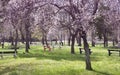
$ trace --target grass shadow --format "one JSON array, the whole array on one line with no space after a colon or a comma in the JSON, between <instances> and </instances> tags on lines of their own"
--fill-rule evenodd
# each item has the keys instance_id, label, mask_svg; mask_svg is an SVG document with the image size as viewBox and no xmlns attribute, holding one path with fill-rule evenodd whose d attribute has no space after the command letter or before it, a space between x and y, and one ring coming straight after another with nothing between
<instances>
[{"instance_id":1,"label":"grass shadow","mask_svg":"<svg viewBox=\"0 0 120 75\"><path fill-rule=\"evenodd\" d=\"M91 70L94 72L104 75L113 75L105 72L103 72L95 70Z\"/></svg>"},{"instance_id":2,"label":"grass shadow","mask_svg":"<svg viewBox=\"0 0 120 75\"><path fill-rule=\"evenodd\" d=\"M0 71L0 75L3 75L10 72L16 70L14 68L6 67L4 69Z\"/></svg>"},{"instance_id":3,"label":"grass shadow","mask_svg":"<svg viewBox=\"0 0 120 75\"><path fill-rule=\"evenodd\" d=\"M20 53L17 55L21 58L35 58L39 60L42 59L49 59L56 60L57 61L65 59L64 60L76 61L74 60L79 61L86 61L84 59L84 55L72 54L65 54L67 55L63 54L56 54L52 53L52 54L46 52L44 53L39 53L41 54L37 53L33 54L35 53L28 53L26 54Z\"/></svg>"},{"instance_id":4,"label":"grass shadow","mask_svg":"<svg viewBox=\"0 0 120 75\"><path fill-rule=\"evenodd\" d=\"M21 58L35 58L39 60L42 59L48 59L57 60L55 61L63 60L76 61L85 61L85 54L84 53L82 54L75 54L65 53L51 52L41 52L39 53L20 53L17 55ZM91 61L100 61L101 59L92 55L91 57Z\"/></svg>"}]
</instances>

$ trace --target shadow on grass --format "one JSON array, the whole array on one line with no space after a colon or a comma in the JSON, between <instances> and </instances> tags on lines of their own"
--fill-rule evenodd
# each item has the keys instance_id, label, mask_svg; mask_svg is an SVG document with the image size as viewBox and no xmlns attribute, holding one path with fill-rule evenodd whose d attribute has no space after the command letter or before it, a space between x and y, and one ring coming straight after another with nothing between
<instances>
[{"instance_id":1,"label":"shadow on grass","mask_svg":"<svg viewBox=\"0 0 120 75\"><path fill-rule=\"evenodd\" d=\"M60 60L65 59L63 60L68 60L75 61L73 60L78 60L82 61L80 60L84 61L84 56L83 55L71 54L65 54L67 55L63 54L55 54L51 53L53 54L47 53L42 53L44 54L40 53L42 54L37 53L33 54L35 53L30 53L24 54L20 53L22 54L18 54L20 58L35 58L39 60L40 59L50 59L59 61Z\"/></svg>"},{"instance_id":2,"label":"shadow on grass","mask_svg":"<svg viewBox=\"0 0 120 75\"><path fill-rule=\"evenodd\" d=\"M1 72L0 70L0 75L3 75L10 72L16 70L14 69L9 67L5 67Z\"/></svg>"},{"instance_id":3,"label":"shadow on grass","mask_svg":"<svg viewBox=\"0 0 120 75\"><path fill-rule=\"evenodd\" d=\"M20 64L20 65L16 65L16 66L10 68L10 67L7 67L0 71L0 75L6 75L6 73L10 75L20 75L17 73L17 71L21 71L22 72L22 71L29 72L26 68L26 67L31 66L31 64L28 65L28 64ZM70 75L77 75L78 73L81 73L80 75L83 73L78 71L78 70L70 69L64 72L63 71L59 72L59 75L64 75L64 74L67 74L68 75L70 74ZM105 72L101 72L101 71L93 70L91 72L95 72L97 75L113 75ZM18 67L21 67L21 68L18 68ZM31 69L33 69L31 68ZM25 68L24 67L25 67ZM18 69L17 68L18 68ZM23 72L24 73L24 72ZM84 73L84 72L83 72ZM91 74L90 75L91 75Z\"/></svg>"},{"instance_id":4,"label":"shadow on grass","mask_svg":"<svg viewBox=\"0 0 120 75\"><path fill-rule=\"evenodd\" d=\"M21 58L30 58L43 59L50 59L60 61L58 60L63 60L76 61L85 61L85 54L75 54L65 53L61 53L47 52L42 52L40 53L20 53L17 55ZM96 57L93 57L92 55L91 60L92 61L99 61L100 59Z\"/></svg>"},{"instance_id":5,"label":"shadow on grass","mask_svg":"<svg viewBox=\"0 0 120 75\"><path fill-rule=\"evenodd\" d=\"M91 70L94 72L104 75L112 75L110 74L105 72L101 72L96 70Z\"/></svg>"}]
</instances>

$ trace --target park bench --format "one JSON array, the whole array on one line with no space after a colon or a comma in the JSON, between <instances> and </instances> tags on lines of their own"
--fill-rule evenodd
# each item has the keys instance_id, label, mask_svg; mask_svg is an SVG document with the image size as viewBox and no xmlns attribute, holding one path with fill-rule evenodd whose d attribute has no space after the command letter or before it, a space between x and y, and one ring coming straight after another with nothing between
<instances>
[{"instance_id":1,"label":"park bench","mask_svg":"<svg viewBox=\"0 0 120 75\"><path fill-rule=\"evenodd\" d=\"M0 51L0 55L2 59L4 55L8 55L13 54L14 57L16 57L16 53L18 52L15 51Z\"/></svg>"},{"instance_id":2,"label":"park bench","mask_svg":"<svg viewBox=\"0 0 120 75\"><path fill-rule=\"evenodd\" d=\"M120 50L116 49L118 50L112 49L108 49L108 53L109 57L112 53L113 52L118 52L120 57Z\"/></svg>"},{"instance_id":3,"label":"park bench","mask_svg":"<svg viewBox=\"0 0 120 75\"><path fill-rule=\"evenodd\" d=\"M85 52L84 48L79 48L80 52L81 55L84 50ZM92 53L91 49L89 49L90 55Z\"/></svg>"}]
</instances>

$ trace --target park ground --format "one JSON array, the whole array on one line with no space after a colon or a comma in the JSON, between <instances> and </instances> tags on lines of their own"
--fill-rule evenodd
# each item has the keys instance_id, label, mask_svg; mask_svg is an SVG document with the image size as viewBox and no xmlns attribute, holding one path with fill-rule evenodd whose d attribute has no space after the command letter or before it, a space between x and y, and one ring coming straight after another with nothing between
<instances>
[{"instance_id":1,"label":"park ground","mask_svg":"<svg viewBox=\"0 0 120 75\"><path fill-rule=\"evenodd\" d=\"M3 60L1 57L0 60L0 75L120 75L120 58L117 53L115 53L110 56L108 56L108 52L107 49L109 48L104 48L101 46L94 47L90 47L92 51L91 58L92 65L93 71L91 71L85 70L85 54L79 54L79 47L77 46L75 46L75 54L70 54L70 47L68 46L63 46L60 50L60 48L56 46L54 50L50 52L48 51L44 52L43 49L44 48L40 45L32 45L30 51L30 53L25 53L24 50L25 52L24 46L21 46L20 50L19 48L18 51L17 58L14 58L13 55L5 56L3 56ZM7 44L6 47L4 49L0 48L0 50L10 50Z\"/></svg>"}]
</instances>

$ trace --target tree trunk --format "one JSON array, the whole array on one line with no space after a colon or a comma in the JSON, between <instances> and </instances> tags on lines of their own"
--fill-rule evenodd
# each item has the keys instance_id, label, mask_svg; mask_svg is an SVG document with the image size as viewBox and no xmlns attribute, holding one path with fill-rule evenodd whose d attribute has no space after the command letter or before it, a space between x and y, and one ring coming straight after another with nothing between
<instances>
[{"instance_id":1,"label":"tree trunk","mask_svg":"<svg viewBox=\"0 0 120 75\"><path fill-rule=\"evenodd\" d=\"M104 47L106 47L106 42L105 33L104 36Z\"/></svg>"},{"instance_id":2,"label":"tree trunk","mask_svg":"<svg viewBox=\"0 0 120 75\"><path fill-rule=\"evenodd\" d=\"M21 42L24 43L25 39L24 35L21 31Z\"/></svg>"},{"instance_id":3,"label":"tree trunk","mask_svg":"<svg viewBox=\"0 0 120 75\"><path fill-rule=\"evenodd\" d=\"M4 36L2 39L2 48L4 48Z\"/></svg>"},{"instance_id":4,"label":"tree trunk","mask_svg":"<svg viewBox=\"0 0 120 75\"><path fill-rule=\"evenodd\" d=\"M30 32L29 37L29 41L31 45L32 43L32 37ZM29 48L30 50L30 45Z\"/></svg>"},{"instance_id":5,"label":"tree trunk","mask_svg":"<svg viewBox=\"0 0 120 75\"><path fill-rule=\"evenodd\" d=\"M113 43L113 47L115 47L115 42L114 37L112 41Z\"/></svg>"},{"instance_id":6,"label":"tree trunk","mask_svg":"<svg viewBox=\"0 0 120 75\"><path fill-rule=\"evenodd\" d=\"M28 38L27 40L28 36L26 36L26 52L29 53L29 40Z\"/></svg>"},{"instance_id":7,"label":"tree trunk","mask_svg":"<svg viewBox=\"0 0 120 75\"><path fill-rule=\"evenodd\" d=\"M95 42L93 38L92 39L92 47L95 47Z\"/></svg>"},{"instance_id":8,"label":"tree trunk","mask_svg":"<svg viewBox=\"0 0 120 75\"><path fill-rule=\"evenodd\" d=\"M14 39L11 31L10 33L9 41L11 44L11 46L14 46Z\"/></svg>"},{"instance_id":9,"label":"tree trunk","mask_svg":"<svg viewBox=\"0 0 120 75\"><path fill-rule=\"evenodd\" d=\"M14 46L14 41L13 36L10 36L9 39L10 44L11 42L11 46ZM11 35L11 34L10 33L10 35Z\"/></svg>"},{"instance_id":10,"label":"tree trunk","mask_svg":"<svg viewBox=\"0 0 120 75\"><path fill-rule=\"evenodd\" d=\"M82 46L81 41L81 35L79 33L78 42L78 46Z\"/></svg>"},{"instance_id":11,"label":"tree trunk","mask_svg":"<svg viewBox=\"0 0 120 75\"><path fill-rule=\"evenodd\" d=\"M24 34L24 30L23 32L22 27L19 28L19 29L21 36L21 42L24 44L25 39Z\"/></svg>"},{"instance_id":12,"label":"tree trunk","mask_svg":"<svg viewBox=\"0 0 120 75\"><path fill-rule=\"evenodd\" d=\"M107 47L108 45L107 34L106 29L105 29L103 34L104 40L104 47Z\"/></svg>"},{"instance_id":13,"label":"tree trunk","mask_svg":"<svg viewBox=\"0 0 120 75\"><path fill-rule=\"evenodd\" d=\"M71 46L71 54L75 54L74 48L75 40L75 35L70 36L72 37L71 43L72 41Z\"/></svg>"},{"instance_id":14,"label":"tree trunk","mask_svg":"<svg viewBox=\"0 0 120 75\"><path fill-rule=\"evenodd\" d=\"M29 53L29 41L30 40L26 39L26 52Z\"/></svg>"},{"instance_id":15,"label":"tree trunk","mask_svg":"<svg viewBox=\"0 0 120 75\"><path fill-rule=\"evenodd\" d=\"M6 37L2 37L2 43L1 41L2 47L3 48L4 48L5 38Z\"/></svg>"},{"instance_id":16,"label":"tree trunk","mask_svg":"<svg viewBox=\"0 0 120 75\"><path fill-rule=\"evenodd\" d=\"M70 46L71 40L71 36L69 36L68 41L68 46Z\"/></svg>"},{"instance_id":17,"label":"tree trunk","mask_svg":"<svg viewBox=\"0 0 120 75\"><path fill-rule=\"evenodd\" d=\"M12 36L11 39L11 46L14 46L14 41L12 40L14 40Z\"/></svg>"},{"instance_id":18,"label":"tree trunk","mask_svg":"<svg viewBox=\"0 0 120 75\"><path fill-rule=\"evenodd\" d=\"M48 46L47 37L45 35L44 39L45 37L45 42L46 46Z\"/></svg>"},{"instance_id":19,"label":"tree trunk","mask_svg":"<svg viewBox=\"0 0 120 75\"><path fill-rule=\"evenodd\" d=\"M64 46L65 44L65 37L66 37L64 33Z\"/></svg>"},{"instance_id":20,"label":"tree trunk","mask_svg":"<svg viewBox=\"0 0 120 75\"><path fill-rule=\"evenodd\" d=\"M61 34L60 45L64 46L63 45L63 36L61 32Z\"/></svg>"},{"instance_id":21,"label":"tree trunk","mask_svg":"<svg viewBox=\"0 0 120 75\"><path fill-rule=\"evenodd\" d=\"M42 41L41 41L43 45L45 44L44 41L44 35L42 38Z\"/></svg>"},{"instance_id":22,"label":"tree trunk","mask_svg":"<svg viewBox=\"0 0 120 75\"><path fill-rule=\"evenodd\" d=\"M18 38L18 31L16 29L16 33L15 42L15 47L14 45L15 52L17 52L17 48Z\"/></svg>"},{"instance_id":23,"label":"tree trunk","mask_svg":"<svg viewBox=\"0 0 120 75\"><path fill-rule=\"evenodd\" d=\"M95 47L95 43L94 38L95 40L94 33L92 30L92 36L91 34L92 38L92 47Z\"/></svg>"},{"instance_id":24,"label":"tree trunk","mask_svg":"<svg viewBox=\"0 0 120 75\"><path fill-rule=\"evenodd\" d=\"M25 38L26 44L26 50L25 50L28 54L29 52L29 28L28 30L29 26L27 25L25 25L26 33L26 40Z\"/></svg>"},{"instance_id":25,"label":"tree trunk","mask_svg":"<svg viewBox=\"0 0 120 75\"><path fill-rule=\"evenodd\" d=\"M56 37L55 44L58 44L57 39Z\"/></svg>"},{"instance_id":26,"label":"tree trunk","mask_svg":"<svg viewBox=\"0 0 120 75\"><path fill-rule=\"evenodd\" d=\"M92 70L90 57L89 45L88 44L86 34L87 33L83 32L82 35L84 45L85 55L86 67L87 70Z\"/></svg>"},{"instance_id":27,"label":"tree trunk","mask_svg":"<svg viewBox=\"0 0 120 75\"><path fill-rule=\"evenodd\" d=\"M95 43L92 38L92 47L95 47Z\"/></svg>"},{"instance_id":28,"label":"tree trunk","mask_svg":"<svg viewBox=\"0 0 120 75\"><path fill-rule=\"evenodd\" d=\"M115 42L117 45L118 43L118 39L116 37Z\"/></svg>"},{"instance_id":29,"label":"tree trunk","mask_svg":"<svg viewBox=\"0 0 120 75\"><path fill-rule=\"evenodd\" d=\"M28 49L30 49L30 41L28 41L29 45L28 43Z\"/></svg>"}]
</instances>

